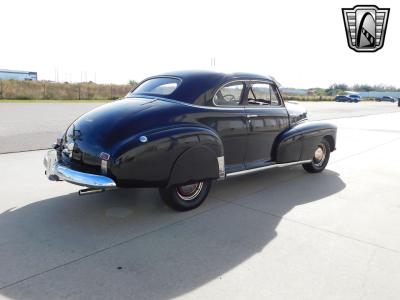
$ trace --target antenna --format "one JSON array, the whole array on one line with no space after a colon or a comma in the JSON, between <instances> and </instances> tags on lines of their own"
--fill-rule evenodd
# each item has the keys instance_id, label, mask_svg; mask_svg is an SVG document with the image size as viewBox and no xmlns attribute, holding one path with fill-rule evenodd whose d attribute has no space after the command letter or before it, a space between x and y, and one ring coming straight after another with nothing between
<instances>
[{"instance_id":1,"label":"antenna","mask_svg":"<svg viewBox=\"0 0 400 300\"><path fill-rule=\"evenodd\" d=\"M216 62L216 58L214 57L212 58L211 59L211 67L215 67Z\"/></svg>"}]
</instances>

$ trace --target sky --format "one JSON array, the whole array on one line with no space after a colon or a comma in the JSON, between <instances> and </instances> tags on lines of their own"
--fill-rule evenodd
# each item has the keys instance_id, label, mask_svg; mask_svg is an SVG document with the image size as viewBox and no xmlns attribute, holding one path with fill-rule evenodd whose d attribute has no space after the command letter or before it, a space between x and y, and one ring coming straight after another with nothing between
<instances>
[{"instance_id":1,"label":"sky","mask_svg":"<svg viewBox=\"0 0 400 300\"><path fill-rule=\"evenodd\" d=\"M334 83L345 83L350 85L359 83L393 85L400 88L400 2L387 0L368 1L364 3L351 1L305 1L213 0L192 1L188 0L103 1L65 0L2 0L0 7L0 69L9 69L37 71L40 80L77 81L95 81L99 83L126 83L130 80L139 81L149 76L174 70L207 69L225 72L249 72L272 75L284 86L300 88L327 87ZM357 53L348 48L342 16L341 8L353 7L358 4L374 4L379 7L391 9L384 47L376 53ZM210 63L215 57L215 67Z\"/></svg>"}]
</instances>

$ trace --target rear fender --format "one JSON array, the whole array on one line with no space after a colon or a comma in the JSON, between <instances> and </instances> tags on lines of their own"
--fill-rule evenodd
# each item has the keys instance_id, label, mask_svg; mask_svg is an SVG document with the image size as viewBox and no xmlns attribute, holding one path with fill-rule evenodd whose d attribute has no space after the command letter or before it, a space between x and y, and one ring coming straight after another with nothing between
<instances>
[{"instance_id":1,"label":"rear fender","mask_svg":"<svg viewBox=\"0 0 400 300\"><path fill-rule=\"evenodd\" d=\"M161 128L146 132L143 132L118 145L115 156L117 159L112 163L111 168L112 177L114 178L119 186L128 187L135 187L146 186L155 187L166 186L173 183L181 183L182 179L187 172L194 174L192 179L189 175L185 182L204 174L203 170L197 168L197 163L204 159L207 161L206 167L213 170L207 173L207 178L215 178L215 172L219 172L218 163L221 157L223 165L223 147L222 142L218 135L212 130L204 127L186 126L181 126L177 127ZM139 141L141 136L146 136L146 142ZM211 161L211 157L217 161L217 167ZM186 173L182 171L181 165L185 165ZM192 150L183 156L183 154L190 149L198 149ZM178 159L182 159L179 163Z\"/></svg>"},{"instance_id":2,"label":"rear fender","mask_svg":"<svg viewBox=\"0 0 400 300\"><path fill-rule=\"evenodd\" d=\"M218 159L213 151L208 148L204 146L196 146L189 149L182 153L176 161L172 169L170 178L168 186L171 186L181 184L192 183L207 179L218 179L220 175L219 168Z\"/></svg>"},{"instance_id":3,"label":"rear fender","mask_svg":"<svg viewBox=\"0 0 400 300\"><path fill-rule=\"evenodd\" d=\"M274 143L272 155L273 159L278 163L284 163L297 161L310 160L313 156L318 144L324 139L328 141L331 151L335 151L337 126L326 122L304 122L290 128L281 133L276 139Z\"/></svg>"}]
</instances>

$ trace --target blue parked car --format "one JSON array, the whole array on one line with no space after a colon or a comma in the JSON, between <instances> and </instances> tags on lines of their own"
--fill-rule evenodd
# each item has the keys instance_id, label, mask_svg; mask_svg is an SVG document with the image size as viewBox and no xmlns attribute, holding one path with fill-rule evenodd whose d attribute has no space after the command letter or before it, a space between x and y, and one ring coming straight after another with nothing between
<instances>
[{"instance_id":1,"label":"blue parked car","mask_svg":"<svg viewBox=\"0 0 400 300\"><path fill-rule=\"evenodd\" d=\"M345 95L338 95L335 97L335 101L338 102L350 102L351 99L349 99L351 98Z\"/></svg>"},{"instance_id":2,"label":"blue parked car","mask_svg":"<svg viewBox=\"0 0 400 300\"><path fill-rule=\"evenodd\" d=\"M359 103L357 102L361 101L361 96L357 94L352 94L348 96L350 97L352 101L349 102L352 102Z\"/></svg>"},{"instance_id":3,"label":"blue parked car","mask_svg":"<svg viewBox=\"0 0 400 300\"><path fill-rule=\"evenodd\" d=\"M356 94L352 94L350 95L338 95L335 97L335 101L338 102L353 102L358 103L361 99L362 98L358 95Z\"/></svg>"}]
</instances>

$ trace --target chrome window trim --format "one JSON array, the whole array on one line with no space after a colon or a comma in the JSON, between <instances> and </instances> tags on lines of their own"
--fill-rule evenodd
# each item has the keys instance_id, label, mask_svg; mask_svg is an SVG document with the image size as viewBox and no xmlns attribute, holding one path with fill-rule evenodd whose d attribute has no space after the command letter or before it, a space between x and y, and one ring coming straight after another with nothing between
<instances>
[{"instance_id":1,"label":"chrome window trim","mask_svg":"<svg viewBox=\"0 0 400 300\"><path fill-rule=\"evenodd\" d=\"M225 83L219 87L216 91L212 96L211 100L214 106L214 107L231 108L242 108L243 110L243 104L241 104L243 100L243 94L246 88L246 80L236 80L238 79ZM219 105L215 103L214 98L215 96L220 90L228 85L232 84L233 83L241 83L243 87L242 91L241 92L239 105L234 106L234 105L229 106L227 105Z\"/></svg>"},{"instance_id":2,"label":"chrome window trim","mask_svg":"<svg viewBox=\"0 0 400 300\"><path fill-rule=\"evenodd\" d=\"M269 105L268 109L269 108L278 107L285 107L284 102L279 89L275 82L267 80L248 80L247 82L251 85L255 83L262 83L269 84L270 86L275 88L276 92L277 93L275 93L280 103L276 106ZM246 104L244 104L245 107L248 106L247 99L246 100ZM260 105L261 107L263 106L261 105Z\"/></svg>"},{"instance_id":3,"label":"chrome window trim","mask_svg":"<svg viewBox=\"0 0 400 300\"><path fill-rule=\"evenodd\" d=\"M153 76L145 79L139 82L136 87L132 88L127 94L125 97L128 98L140 97L140 95L148 96L153 97L161 96L166 96L170 95L178 89L180 85L181 85L183 81L182 78L176 76L160 75L158 76ZM175 79L179 81L176 87L171 93L167 94L159 94L147 93L143 93L133 94L136 89L140 86L147 81L154 79L158 79L156 78L164 78Z\"/></svg>"}]
</instances>

